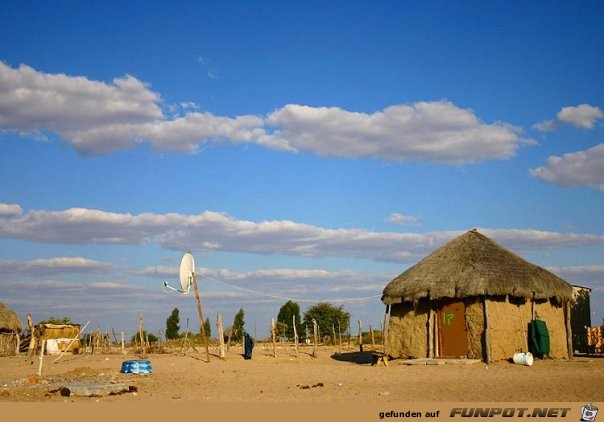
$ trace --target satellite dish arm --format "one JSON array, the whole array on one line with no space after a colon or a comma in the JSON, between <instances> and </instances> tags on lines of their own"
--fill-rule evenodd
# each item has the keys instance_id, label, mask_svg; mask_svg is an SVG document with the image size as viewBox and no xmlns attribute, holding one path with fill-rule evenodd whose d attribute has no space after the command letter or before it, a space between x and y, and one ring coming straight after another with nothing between
<instances>
[{"instance_id":1,"label":"satellite dish arm","mask_svg":"<svg viewBox=\"0 0 604 422\"><path fill-rule=\"evenodd\" d=\"M165 292L174 291L185 294L189 292L187 291L183 291L179 289L174 288L168 285L168 282L164 281L163 284L163 288Z\"/></svg>"}]
</instances>

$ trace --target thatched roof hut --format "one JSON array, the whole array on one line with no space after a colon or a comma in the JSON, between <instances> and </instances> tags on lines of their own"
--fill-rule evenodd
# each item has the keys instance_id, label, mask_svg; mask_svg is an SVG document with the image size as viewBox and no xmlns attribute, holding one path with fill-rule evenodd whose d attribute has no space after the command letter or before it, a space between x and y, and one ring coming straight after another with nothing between
<instances>
[{"instance_id":1,"label":"thatched roof hut","mask_svg":"<svg viewBox=\"0 0 604 422\"><path fill-rule=\"evenodd\" d=\"M429 297L434 300L444 298L460 298L474 296L496 296L505 295L530 299L545 299L554 298L561 304L573 299L573 288L567 282L550 272L521 258L475 230L471 230L440 248L392 280L383 291L382 301L386 304L410 302Z\"/></svg>"},{"instance_id":2,"label":"thatched roof hut","mask_svg":"<svg viewBox=\"0 0 604 422\"><path fill-rule=\"evenodd\" d=\"M21 330L21 323L16 313L11 310L2 303L0 303L0 356L12 356L16 354L19 347L19 333Z\"/></svg>"},{"instance_id":3,"label":"thatched roof hut","mask_svg":"<svg viewBox=\"0 0 604 422\"><path fill-rule=\"evenodd\" d=\"M2 303L0 303L0 332L20 332L22 328L21 323L16 313L8 308Z\"/></svg>"},{"instance_id":4,"label":"thatched roof hut","mask_svg":"<svg viewBox=\"0 0 604 422\"><path fill-rule=\"evenodd\" d=\"M471 230L443 246L392 280L383 290L382 301L387 305L393 305L390 311L389 354L396 356L430 357L447 355L451 352L489 360L508 358L519 349L527 351L527 325L536 315L547 322L552 339L552 354L561 357L568 357L566 309L573 298L573 289L570 284L543 268L528 262L477 231ZM446 333L451 330L452 321L459 324L454 335L448 339ZM452 347L451 342L460 342L456 347Z\"/></svg>"}]
</instances>

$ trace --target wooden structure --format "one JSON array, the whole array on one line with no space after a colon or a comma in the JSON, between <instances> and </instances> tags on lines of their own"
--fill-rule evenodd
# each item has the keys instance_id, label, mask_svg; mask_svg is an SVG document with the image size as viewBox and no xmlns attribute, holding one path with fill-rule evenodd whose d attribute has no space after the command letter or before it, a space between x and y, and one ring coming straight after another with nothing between
<instances>
[{"instance_id":1,"label":"wooden structure","mask_svg":"<svg viewBox=\"0 0 604 422\"><path fill-rule=\"evenodd\" d=\"M551 347L549 358L572 358L572 332L570 324L570 308L573 298L573 290L570 284L548 271L521 258L475 230L471 230L443 246L395 278L384 288L382 300L390 309L385 353L390 356L407 358L462 357L483 360L487 362L511 358L518 351L528 351L528 324L533 318L545 321L548 327Z\"/></svg>"},{"instance_id":2,"label":"wooden structure","mask_svg":"<svg viewBox=\"0 0 604 422\"><path fill-rule=\"evenodd\" d=\"M584 353L588 353L588 339L586 327L591 327L591 316L590 297L591 289L583 286L573 285L573 297L574 299L571 308L572 343L574 352Z\"/></svg>"},{"instance_id":3,"label":"wooden structure","mask_svg":"<svg viewBox=\"0 0 604 422\"><path fill-rule=\"evenodd\" d=\"M81 329L80 324L38 324L34 330L35 341L40 344L44 339L48 345L50 339L56 342L58 352L67 351L78 355L81 347L79 337L78 339Z\"/></svg>"}]
</instances>

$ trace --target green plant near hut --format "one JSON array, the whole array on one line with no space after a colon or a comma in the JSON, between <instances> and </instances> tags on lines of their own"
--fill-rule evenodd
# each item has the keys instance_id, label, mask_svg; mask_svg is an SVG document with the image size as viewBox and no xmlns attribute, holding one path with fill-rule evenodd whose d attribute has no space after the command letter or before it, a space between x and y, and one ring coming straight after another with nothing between
<instances>
[{"instance_id":1,"label":"green plant near hut","mask_svg":"<svg viewBox=\"0 0 604 422\"><path fill-rule=\"evenodd\" d=\"M40 321L38 324L47 324L64 325L68 325L73 324L73 323L70 317L66 316L62 317L64 318L50 317Z\"/></svg>"}]
</instances>

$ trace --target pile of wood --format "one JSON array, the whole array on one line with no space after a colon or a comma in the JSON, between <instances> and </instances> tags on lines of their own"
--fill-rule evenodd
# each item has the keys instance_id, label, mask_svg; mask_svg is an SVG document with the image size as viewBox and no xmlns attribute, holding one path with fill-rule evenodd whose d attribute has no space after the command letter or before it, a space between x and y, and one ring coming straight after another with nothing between
<instances>
[{"instance_id":1,"label":"pile of wood","mask_svg":"<svg viewBox=\"0 0 604 422\"><path fill-rule=\"evenodd\" d=\"M602 326L592 327L586 327L587 333L587 338L588 350L593 353L604 353L604 323Z\"/></svg>"}]
</instances>

